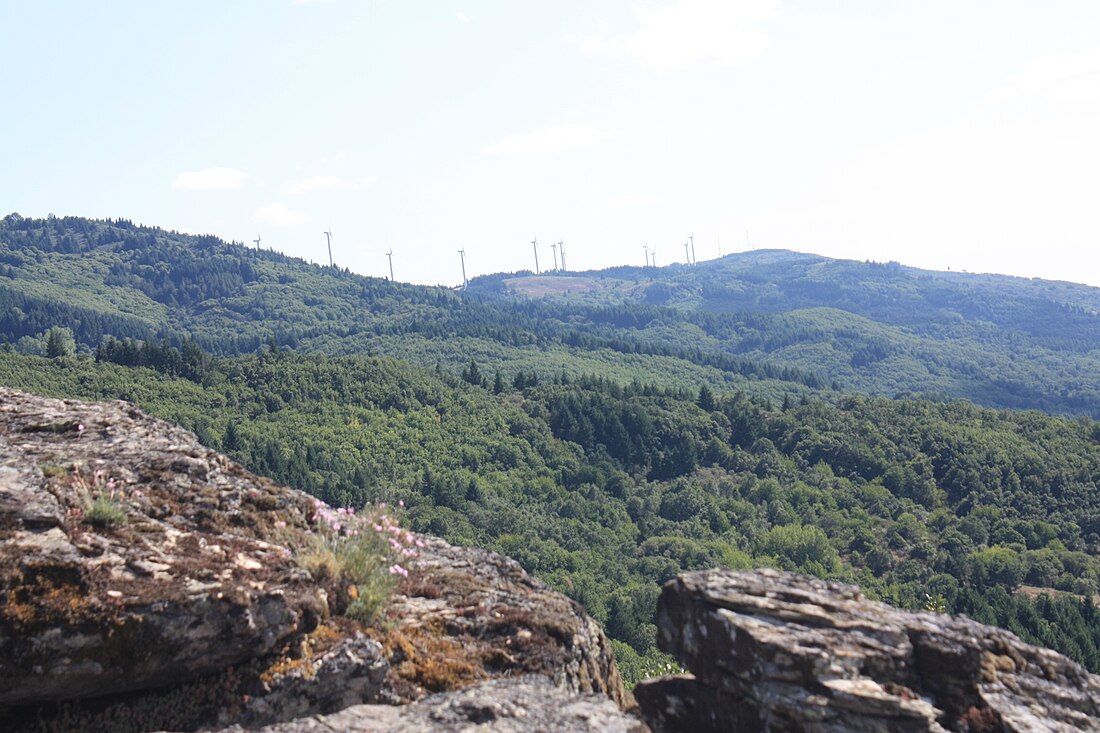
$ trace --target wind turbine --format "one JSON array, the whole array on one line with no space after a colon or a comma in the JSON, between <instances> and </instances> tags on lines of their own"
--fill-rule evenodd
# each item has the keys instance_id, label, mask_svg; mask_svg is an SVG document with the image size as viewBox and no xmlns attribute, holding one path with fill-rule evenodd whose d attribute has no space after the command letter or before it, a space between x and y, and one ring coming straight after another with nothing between
<instances>
[{"instance_id":1,"label":"wind turbine","mask_svg":"<svg viewBox=\"0 0 1100 733\"><path fill-rule=\"evenodd\" d=\"M557 247L558 247L557 243L551 243L551 247L553 255L554 269L557 270L558 268Z\"/></svg>"},{"instance_id":2,"label":"wind turbine","mask_svg":"<svg viewBox=\"0 0 1100 733\"><path fill-rule=\"evenodd\" d=\"M463 280L463 284L462 289L465 290L468 283L466 275L464 256L465 255L464 248L458 251L460 255L461 260Z\"/></svg>"},{"instance_id":3,"label":"wind turbine","mask_svg":"<svg viewBox=\"0 0 1100 733\"><path fill-rule=\"evenodd\" d=\"M534 254L536 270L536 274L540 274L539 266L538 261L537 238L537 236L532 242Z\"/></svg>"},{"instance_id":4,"label":"wind turbine","mask_svg":"<svg viewBox=\"0 0 1100 733\"><path fill-rule=\"evenodd\" d=\"M643 249L645 253L646 268L650 266L649 254L648 243L647 242L643 245Z\"/></svg>"},{"instance_id":5,"label":"wind turbine","mask_svg":"<svg viewBox=\"0 0 1100 733\"><path fill-rule=\"evenodd\" d=\"M261 238L261 237L258 233L256 240L253 240L256 245L256 248L258 252L260 250Z\"/></svg>"},{"instance_id":6,"label":"wind turbine","mask_svg":"<svg viewBox=\"0 0 1100 733\"><path fill-rule=\"evenodd\" d=\"M566 267L565 250L563 241L559 239L558 245L559 245L561 261L561 267L562 271L566 271Z\"/></svg>"},{"instance_id":7,"label":"wind turbine","mask_svg":"<svg viewBox=\"0 0 1100 733\"><path fill-rule=\"evenodd\" d=\"M689 251L689 242L685 241L684 245L685 249L685 261L687 265L691 263Z\"/></svg>"},{"instance_id":8,"label":"wind turbine","mask_svg":"<svg viewBox=\"0 0 1100 733\"><path fill-rule=\"evenodd\" d=\"M691 254L692 264L696 264L697 260L695 255L693 234L689 235L689 239L691 243Z\"/></svg>"},{"instance_id":9,"label":"wind turbine","mask_svg":"<svg viewBox=\"0 0 1100 733\"><path fill-rule=\"evenodd\" d=\"M651 250L649 252L652 267L656 268L655 248Z\"/></svg>"},{"instance_id":10,"label":"wind turbine","mask_svg":"<svg viewBox=\"0 0 1100 733\"><path fill-rule=\"evenodd\" d=\"M331 230L325 230L324 233L326 235L327 241L329 259L331 268L333 265L333 261L331 245L331 238L332 234Z\"/></svg>"},{"instance_id":11,"label":"wind turbine","mask_svg":"<svg viewBox=\"0 0 1100 733\"><path fill-rule=\"evenodd\" d=\"M717 239L718 253L719 258L723 257L722 256L720 237L720 234Z\"/></svg>"},{"instance_id":12,"label":"wind turbine","mask_svg":"<svg viewBox=\"0 0 1100 733\"><path fill-rule=\"evenodd\" d=\"M393 268L392 263L392 248L387 252L387 256L389 261L390 279L391 283L394 282Z\"/></svg>"}]
</instances>

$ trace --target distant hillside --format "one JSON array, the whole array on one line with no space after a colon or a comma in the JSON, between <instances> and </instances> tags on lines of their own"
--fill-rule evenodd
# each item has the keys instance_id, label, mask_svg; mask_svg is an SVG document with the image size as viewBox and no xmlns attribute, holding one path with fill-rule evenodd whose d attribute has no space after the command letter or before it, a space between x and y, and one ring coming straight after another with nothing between
<instances>
[{"instance_id":1,"label":"distant hillside","mask_svg":"<svg viewBox=\"0 0 1100 733\"><path fill-rule=\"evenodd\" d=\"M106 335L182 343L189 338L210 353L226 356L252 353L271 341L306 353L385 355L456 372L473 360L510 382L519 374L596 374L624 383L639 380L670 387L741 389L774 400L830 389L886 396L905 394L968 399L988 406L1100 417L1100 290L1080 285L994 276L928 272L893 264L859 263L782 251L749 252L690 267L618 268L601 272L497 275L476 279L467 292L387 282L220 240L113 221L66 218L28 219L11 215L0 221L0 338L32 353L49 327L68 327L87 349L94 349Z\"/></svg>"},{"instance_id":2,"label":"distant hillside","mask_svg":"<svg viewBox=\"0 0 1100 733\"><path fill-rule=\"evenodd\" d=\"M475 279L470 291L490 297L522 300L557 294L556 301L672 308L683 320L699 326L690 336L699 347L812 371L846 389L891 396L902 392L963 398L998 407L1037 409L1100 416L1100 289L1078 284L1001 276L921 270L892 263L855 262L780 250L764 250L731 255L692 266L677 265L661 268L630 267L588 272L534 276L496 275Z\"/></svg>"},{"instance_id":3,"label":"distant hillside","mask_svg":"<svg viewBox=\"0 0 1100 733\"><path fill-rule=\"evenodd\" d=\"M703 353L690 344L638 333L638 326L677 314L671 309L575 304L507 304L456 293L450 289L395 283L223 241L213 236L193 236L117 221L74 218L26 219L12 214L0 221L0 341L34 340L56 325L72 329L78 343L93 350L104 337L165 340L177 345L190 338L210 354L229 356L254 352L271 341L299 351L334 355L377 354L405 359L429 367L448 365L454 372L473 359L500 370L509 382L519 373L558 374L600 374L626 383L636 379L671 386L738 388L751 384L752 392L777 399L823 386L815 374L712 351Z\"/></svg>"}]
</instances>

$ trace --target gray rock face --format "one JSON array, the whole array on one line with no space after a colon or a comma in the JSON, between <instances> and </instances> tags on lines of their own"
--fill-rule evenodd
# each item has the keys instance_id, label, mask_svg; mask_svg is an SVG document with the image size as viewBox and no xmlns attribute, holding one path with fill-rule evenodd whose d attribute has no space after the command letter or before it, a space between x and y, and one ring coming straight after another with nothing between
<instances>
[{"instance_id":1,"label":"gray rock face","mask_svg":"<svg viewBox=\"0 0 1100 733\"><path fill-rule=\"evenodd\" d=\"M311 628L326 611L326 597L278 546L270 541L276 521L288 516L301 525L305 520L308 498L252 476L227 459L201 446L190 433L147 417L124 403L62 402L0 388L0 707L98 695L160 685L216 671L276 649L283 641Z\"/></svg>"},{"instance_id":2,"label":"gray rock face","mask_svg":"<svg viewBox=\"0 0 1100 733\"><path fill-rule=\"evenodd\" d=\"M749 731L826 733L855 732L973 731L977 732L1100 731L1100 679L1055 652L1025 644L1010 632L942 614L907 612L864 599L857 588L775 571L715 571L685 574L665 585L658 606L659 645L679 659L693 675L647 681L633 691L646 719L656 731Z\"/></svg>"},{"instance_id":3,"label":"gray rock face","mask_svg":"<svg viewBox=\"0 0 1100 733\"><path fill-rule=\"evenodd\" d=\"M402 706L362 705L350 707L335 714L305 718L261 729L262 733L438 733L477 731L500 733L527 733L535 730L544 733L588 732L595 733L644 733L648 730L644 724L620 711L607 697L600 695L576 695L561 689L543 676L525 676L489 681L460 690L432 695L412 704ZM244 731L235 727L222 732Z\"/></svg>"}]
</instances>

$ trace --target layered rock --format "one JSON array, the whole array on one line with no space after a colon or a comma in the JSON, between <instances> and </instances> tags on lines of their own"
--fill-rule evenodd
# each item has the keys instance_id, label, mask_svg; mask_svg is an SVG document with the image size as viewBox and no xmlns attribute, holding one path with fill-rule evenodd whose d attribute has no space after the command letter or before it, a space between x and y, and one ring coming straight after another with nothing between
<instances>
[{"instance_id":1,"label":"layered rock","mask_svg":"<svg viewBox=\"0 0 1100 733\"><path fill-rule=\"evenodd\" d=\"M855 587L767 570L751 572L711 571L686 574L666 584L658 604L659 646L679 659L692 675L648 681L634 689L645 717L656 731L778 731L798 733L957 731L1100 731L1100 679L1057 653L1023 643L1011 632L942 614L907 612L864 599Z\"/></svg>"},{"instance_id":2,"label":"layered rock","mask_svg":"<svg viewBox=\"0 0 1100 733\"><path fill-rule=\"evenodd\" d=\"M593 694L578 695L565 691L543 676L521 676L485 682L457 691L435 694L405 706L360 705L347 708L334 714L309 717L261 729L259 733L334 733L457 733L475 730L496 733L526 733L533 730L548 733L646 733L647 727L636 719L625 714L605 696ZM235 726L221 733L232 733L245 730Z\"/></svg>"}]
</instances>

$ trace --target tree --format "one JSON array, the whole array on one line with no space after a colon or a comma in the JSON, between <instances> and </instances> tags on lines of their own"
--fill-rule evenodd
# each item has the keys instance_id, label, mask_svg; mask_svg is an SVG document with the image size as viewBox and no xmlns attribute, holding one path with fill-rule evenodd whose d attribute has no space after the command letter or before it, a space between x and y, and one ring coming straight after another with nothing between
<instances>
[{"instance_id":1,"label":"tree","mask_svg":"<svg viewBox=\"0 0 1100 733\"><path fill-rule=\"evenodd\" d=\"M53 327L47 332L46 339L46 356L52 359L72 355L75 351L75 341L71 330L67 328L63 328Z\"/></svg>"},{"instance_id":2,"label":"tree","mask_svg":"<svg viewBox=\"0 0 1100 733\"><path fill-rule=\"evenodd\" d=\"M715 399L713 393L706 384L705 384L700 387L697 402L698 406L706 412L713 412L716 408Z\"/></svg>"}]
</instances>

